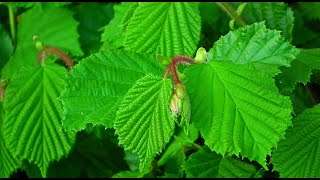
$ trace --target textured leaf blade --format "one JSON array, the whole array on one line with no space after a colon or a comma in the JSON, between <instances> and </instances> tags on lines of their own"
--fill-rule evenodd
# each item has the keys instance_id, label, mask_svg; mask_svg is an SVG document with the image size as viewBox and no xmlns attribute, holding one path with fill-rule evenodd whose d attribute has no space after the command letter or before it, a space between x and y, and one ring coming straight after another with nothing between
<instances>
[{"instance_id":1,"label":"textured leaf blade","mask_svg":"<svg viewBox=\"0 0 320 180\"><path fill-rule=\"evenodd\" d=\"M114 127L116 129L116 133L119 137L119 143L124 145L126 150L130 150L139 156L140 160L139 168L140 172L150 167L151 162L158 152L159 153L163 149L170 139L174 132L174 121L169 106L169 102L171 98L172 90L172 82L168 79L164 79L148 74L136 82L124 97L118 110Z\"/></svg>"},{"instance_id":2,"label":"textured leaf blade","mask_svg":"<svg viewBox=\"0 0 320 180\"><path fill-rule=\"evenodd\" d=\"M291 67L282 67L281 69L282 73L277 76L278 82L278 87L283 91L292 91L297 83L301 83L306 84L310 79L311 73L312 75L312 70L316 69L320 69L320 50L319 48L317 49L299 49L301 50L299 54L296 59L292 60Z\"/></svg>"},{"instance_id":3,"label":"textured leaf blade","mask_svg":"<svg viewBox=\"0 0 320 180\"><path fill-rule=\"evenodd\" d=\"M281 2L251 2L246 4L245 8L241 15L245 20L248 24L250 23L265 21L267 28L269 28L275 30L280 30L283 37L288 40L291 41L292 37L292 33L294 22L294 18L292 9L285 3ZM238 5L241 3L234 3Z\"/></svg>"},{"instance_id":4,"label":"textured leaf blade","mask_svg":"<svg viewBox=\"0 0 320 180\"><path fill-rule=\"evenodd\" d=\"M262 71L258 72L251 65L244 65L234 64L230 62L216 61L212 61L208 64L195 66L187 69L186 73L189 78L187 89L194 90L189 92L192 104L192 117L193 121L200 131L205 140L205 143L214 151L218 153L225 154L229 152L236 155L240 153L251 160L255 160L266 168L265 160L266 156L270 154L271 150L284 135L286 129L291 123L291 103L289 98L280 95L270 75Z\"/></svg>"},{"instance_id":5,"label":"textured leaf blade","mask_svg":"<svg viewBox=\"0 0 320 180\"><path fill-rule=\"evenodd\" d=\"M159 2L155 3L148 2L144 2L139 4L128 24L125 34L125 40L124 44L126 49L131 51L154 54L159 54L171 57L175 55L182 55L182 54L191 56L196 50L197 45L200 38L200 28L201 26L200 13L198 9L198 4L190 2L173 2L169 3Z\"/></svg>"},{"instance_id":6,"label":"textured leaf blade","mask_svg":"<svg viewBox=\"0 0 320 180\"><path fill-rule=\"evenodd\" d=\"M34 44L33 40L33 36L37 35L44 45L48 45L56 47L62 50L68 54L75 56L79 56L83 55L78 39L79 37L77 30L78 22L73 19L73 15L72 11L62 8L52 8L44 10L38 7L33 7L32 9L27 11L21 15L21 19L17 28L18 29L17 36L17 41L18 43L15 52L10 60L6 65L3 70L3 75L8 78L12 76L15 71L17 66L24 64L34 64L37 59L38 52Z\"/></svg>"},{"instance_id":7,"label":"textured leaf blade","mask_svg":"<svg viewBox=\"0 0 320 180\"><path fill-rule=\"evenodd\" d=\"M64 128L71 129L78 131L85 128L87 123L97 124L101 124L111 128L115 119L115 113L118 106L124 96L134 83L134 82L148 73L152 73L159 76L165 70L156 62L155 58L150 56L132 53L120 50L109 50L107 51L94 54L84 59L70 71L67 77L65 90L61 94L60 99L63 104L65 117L63 121Z\"/></svg>"},{"instance_id":8,"label":"textured leaf blade","mask_svg":"<svg viewBox=\"0 0 320 180\"><path fill-rule=\"evenodd\" d=\"M63 87L63 81L65 76L66 70L64 67L52 64L48 64L43 67L27 66L21 68L11 79L10 84L6 90L6 94L4 102L4 109L6 114L3 125L4 131L3 133L9 148L13 151L13 154L34 163L40 168L42 176L46 176L48 166L52 161L57 160L68 154L75 140L75 133L70 133L68 134L63 131L61 126L62 108L61 104L57 99Z\"/></svg>"},{"instance_id":9,"label":"textured leaf blade","mask_svg":"<svg viewBox=\"0 0 320 180\"><path fill-rule=\"evenodd\" d=\"M235 158L231 157L223 157L212 151L206 146L202 148L197 152L192 154L183 166L183 167L186 172L188 178L249 178L254 176L257 172L256 168L252 165Z\"/></svg>"},{"instance_id":10,"label":"textured leaf blade","mask_svg":"<svg viewBox=\"0 0 320 180\"><path fill-rule=\"evenodd\" d=\"M262 22L260 23L255 23L249 26L244 27L239 29L235 31L231 31L226 35L219 39L209 51L208 60L217 60L230 61L236 64L245 64L252 63L268 65L286 66L290 66L291 62L299 52L299 50L295 48L289 43L285 41L280 35L278 31L266 29L266 25ZM261 69L266 68L264 65Z\"/></svg>"},{"instance_id":11,"label":"textured leaf blade","mask_svg":"<svg viewBox=\"0 0 320 180\"><path fill-rule=\"evenodd\" d=\"M274 169L280 173L280 177L285 178L319 178L320 176L319 170L320 166L320 155L319 144L320 128L320 106L318 105L308 109L293 119L293 127L288 128L286 135L286 139L280 142L277 149L272 153L271 161L274 165Z\"/></svg>"}]
</instances>

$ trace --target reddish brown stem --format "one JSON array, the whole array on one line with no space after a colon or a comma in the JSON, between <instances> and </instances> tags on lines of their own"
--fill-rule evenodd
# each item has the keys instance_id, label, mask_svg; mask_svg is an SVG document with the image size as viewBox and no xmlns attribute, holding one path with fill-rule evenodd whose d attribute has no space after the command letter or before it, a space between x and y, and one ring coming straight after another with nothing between
<instances>
[{"instance_id":1,"label":"reddish brown stem","mask_svg":"<svg viewBox=\"0 0 320 180\"><path fill-rule=\"evenodd\" d=\"M173 58L172 59L172 63L167 67L164 77L166 77L169 70L170 74L171 73L173 81L174 81L174 85L178 84L182 83L181 82L178 76L177 69L177 65L182 64L194 64L194 59L191 58L187 56L181 55L182 56L177 56Z\"/></svg>"},{"instance_id":2,"label":"reddish brown stem","mask_svg":"<svg viewBox=\"0 0 320 180\"><path fill-rule=\"evenodd\" d=\"M65 53L59 49L51 46L45 46L44 51L50 53L51 53L59 57L65 64L68 68L70 70L74 65L74 63L70 56L69 56Z\"/></svg>"}]
</instances>

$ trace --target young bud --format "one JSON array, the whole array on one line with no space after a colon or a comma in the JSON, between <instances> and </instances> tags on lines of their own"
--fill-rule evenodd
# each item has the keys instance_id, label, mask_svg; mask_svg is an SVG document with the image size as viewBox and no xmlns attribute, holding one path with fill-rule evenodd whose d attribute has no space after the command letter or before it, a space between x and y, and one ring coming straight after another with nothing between
<instances>
[{"instance_id":1,"label":"young bud","mask_svg":"<svg viewBox=\"0 0 320 180\"><path fill-rule=\"evenodd\" d=\"M166 66L170 64L171 63L171 59L168 57L158 54L156 56L157 61L161 64Z\"/></svg>"},{"instance_id":2,"label":"young bud","mask_svg":"<svg viewBox=\"0 0 320 180\"><path fill-rule=\"evenodd\" d=\"M177 99L178 97L181 101L183 99L186 93L185 88L183 84L179 83L180 84L176 84L175 87L175 94L177 95Z\"/></svg>"},{"instance_id":3,"label":"young bud","mask_svg":"<svg viewBox=\"0 0 320 180\"><path fill-rule=\"evenodd\" d=\"M205 62L207 58L206 57L207 52L206 51L204 48L200 47L197 51L196 53L196 57L193 59L195 59L195 63L203 63Z\"/></svg>"},{"instance_id":4,"label":"young bud","mask_svg":"<svg viewBox=\"0 0 320 180\"><path fill-rule=\"evenodd\" d=\"M173 94L170 104L170 108L172 112L172 113L180 115L181 113L182 106L182 102L181 99L178 98L176 94Z\"/></svg>"}]
</instances>

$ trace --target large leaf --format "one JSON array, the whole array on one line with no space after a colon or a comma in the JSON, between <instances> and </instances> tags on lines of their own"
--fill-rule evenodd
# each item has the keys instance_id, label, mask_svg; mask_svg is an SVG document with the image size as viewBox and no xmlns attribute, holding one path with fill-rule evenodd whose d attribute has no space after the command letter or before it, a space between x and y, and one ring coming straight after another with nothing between
<instances>
[{"instance_id":1,"label":"large leaf","mask_svg":"<svg viewBox=\"0 0 320 180\"><path fill-rule=\"evenodd\" d=\"M109 22L113 17L113 4L111 3L95 3L89 2L91 3L82 3L75 8L75 19L79 21L80 22L79 27L80 40L81 46L84 52L89 55L91 53L97 52L101 46L102 44L100 40L101 38L101 33L100 28L105 25L109 23Z\"/></svg>"},{"instance_id":2,"label":"large leaf","mask_svg":"<svg viewBox=\"0 0 320 180\"><path fill-rule=\"evenodd\" d=\"M266 29L264 23L256 23L229 33L216 42L213 48L209 51L208 56L209 63L188 68L186 74L190 80L187 83L187 87L190 97L192 108L192 119L198 127L205 140L205 143L213 150L221 154L232 153L237 155L240 153L251 160L257 160L262 166L266 168L265 159L266 155L270 154L271 150L284 135L286 129L291 123L291 104L289 98L280 95L272 77L280 71L276 68L281 65L288 65L298 52L295 48L281 38L279 32Z\"/></svg>"},{"instance_id":3,"label":"large leaf","mask_svg":"<svg viewBox=\"0 0 320 180\"><path fill-rule=\"evenodd\" d=\"M2 133L3 129L3 107L1 102L0 105L0 178L6 178L10 177L10 174L15 171L20 167L21 163L17 158L12 155L12 154L8 149L5 144Z\"/></svg>"},{"instance_id":4,"label":"large leaf","mask_svg":"<svg viewBox=\"0 0 320 180\"><path fill-rule=\"evenodd\" d=\"M288 40L291 41L292 37L292 33L294 22L294 18L292 9L285 3L281 2L250 2L248 3L247 3L244 10L241 15L245 20L247 24L252 24L250 23L265 21L267 27L271 29L278 30L280 30L282 35ZM238 5L241 3L234 3Z\"/></svg>"},{"instance_id":5,"label":"large leaf","mask_svg":"<svg viewBox=\"0 0 320 180\"><path fill-rule=\"evenodd\" d=\"M113 6L114 10L114 16L110 23L108 24L104 27L104 31L101 36L101 40L103 44L101 48L102 50L109 49L116 49L122 47L124 42L124 33L122 25L123 19L124 21L125 16L131 7L132 7L138 3L132 2L122 2L121 4Z\"/></svg>"},{"instance_id":6,"label":"large leaf","mask_svg":"<svg viewBox=\"0 0 320 180\"><path fill-rule=\"evenodd\" d=\"M169 106L172 93L172 84L171 80L162 78L147 74L147 75L138 80L130 89L123 99L117 112L116 120L113 127L116 129L116 133L119 137L119 143L124 145L126 150L132 150L132 152L138 154L140 159L140 164L139 168L141 172L149 168L152 161L156 154L161 152L170 139L174 132L174 121Z\"/></svg>"},{"instance_id":7,"label":"large leaf","mask_svg":"<svg viewBox=\"0 0 320 180\"><path fill-rule=\"evenodd\" d=\"M257 171L254 165L247 163L236 158L230 157L223 157L212 151L206 146L202 148L197 152L192 154L183 166L183 167L186 172L188 178L253 178Z\"/></svg>"},{"instance_id":8,"label":"large leaf","mask_svg":"<svg viewBox=\"0 0 320 180\"><path fill-rule=\"evenodd\" d=\"M21 15L21 19L19 24L17 28L18 29L17 36L17 41L18 43L14 54L3 70L3 75L7 78L11 77L15 71L17 66L21 65L30 64L35 64L37 57L38 52L34 44L33 39L33 35L37 35L44 45L48 45L56 47L62 50L68 54L72 54L74 56L80 56L83 54L78 40L79 36L77 32L77 28L78 22L73 19L73 13L69 10L61 8L52 8L44 10L38 7L34 7Z\"/></svg>"},{"instance_id":9,"label":"large leaf","mask_svg":"<svg viewBox=\"0 0 320 180\"><path fill-rule=\"evenodd\" d=\"M128 90L134 83L137 80L147 73L152 73L159 76L164 71L153 57L146 55L141 55L120 50L109 50L107 51L94 54L86 58L73 68L70 74L68 74L66 82L66 88L62 93L60 97L64 107L64 113L65 117L63 123L64 127L78 131L85 128L87 123L97 124L101 124L111 128L114 120L116 110L123 97Z\"/></svg>"},{"instance_id":10,"label":"large leaf","mask_svg":"<svg viewBox=\"0 0 320 180\"><path fill-rule=\"evenodd\" d=\"M297 58L292 61L291 66L292 67L282 67L281 69L282 73L277 76L278 80L278 87L283 91L292 91L297 83L301 83L306 84L310 79L311 74L313 69L320 69L320 48L316 49L301 49L301 51Z\"/></svg>"},{"instance_id":11,"label":"large leaf","mask_svg":"<svg viewBox=\"0 0 320 180\"><path fill-rule=\"evenodd\" d=\"M293 127L289 128L286 135L286 140L282 140L279 144L277 149L272 153L271 161L274 165L274 169L280 173L280 177L285 178L320 178L320 172L319 170L320 166L320 151L319 147L320 139L320 105L316 106L306 110L295 118L293 120Z\"/></svg>"},{"instance_id":12,"label":"large leaf","mask_svg":"<svg viewBox=\"0 0 320 180\"><path fill-rule=\"evenodd\" d=\"M9 59L13 51L13 46L11 40L11 39L5 29L3 25L0 23L0 56L0 73L1 71L1 70L4 65Z\"/></svg>"},{"instance_id":13,"label":"large leaf","mask_svg":"<svg viewBox=\"0 0 320 180\"><path fill-rule=\"evenodd\" d=\"M291 62L299 52L299 50L295 48L289 43L284 40L280 35L278 31L266 29L266 25L263 22L259 23L255 23L249 26L244 27L239 29L235 31L231 31L226 35L219 39L210 50L208 56L209 61L213 60L217 60L230 61L236 64L251 64L255 63L255 66L259 66L261 70L265 71L269 71L265 65L278 66L282 65L286 66L290 66ZM261 65L265 66L260 67Z\"/></svg>"},{"instance_id":14,"label":"large leaf","mask_svg":"<svg viewBox=\"0 0 320 180\"><path fill-rule=\"evenodd\" d=\"M6 115L4 120L3 129L4 138L9 148L14 155L34 163L40 168L42 176L46 176L48 166L52 161L57 160L68 154L75 140L75 133L70 133L68 134L63 131L61 125L62 109L62 105L57 99L63 88L63 82L66 72L66 68L53 64L47 64L43 66L25 66L19 69L17 73L13 76L7 89L4 104L4 108Z\"/></svg>"},{"instance_id":15,"label":"large leaf","mask_svg":"<svg viewBox=\"0 0 320 180\"><path fill-rule=\"evenodd\" d=\"M286 129L291 123L291 104L290 99L279 94L271 75L262 71L258 73L255 68L247 64L243 65L220 61L212 61L204 65L197 65L187 69L186 73L189 78L187 86L190 94L192 109L192 119L199 129L207 145L214 151L222 154L231 153L237 155L240 153L251 160L257 160L262 166L266 168L266 155L270 155L271 150L284 135Z\"/></svg>"},{"instance_id":16,"label":"large leaf","mask_svg":"<svg viewBox=\"0 0 320 180\"><path fill-rule=\"evenodd\" d=\"M200 29L201 25L200 14L197 3L187 2L170 2L172 3L164 2L144 2L139 4L128 24L125 34L125 48L132 51L144 53L159 54L165 55L169 57L176 55L182 55L182 54L191 56L196 50L197 45L200 38Z\"/></svg>"}]
</instances>

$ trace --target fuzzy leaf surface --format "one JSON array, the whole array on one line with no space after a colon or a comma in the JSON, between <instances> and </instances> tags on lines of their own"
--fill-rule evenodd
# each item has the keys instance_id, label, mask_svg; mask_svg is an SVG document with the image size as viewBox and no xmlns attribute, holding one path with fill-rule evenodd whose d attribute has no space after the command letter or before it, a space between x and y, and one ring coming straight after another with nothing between
<instances>
[{"instance_id":1,"label":"fuzzy leaf surface","mask_svg":"<svg viewBox=\"0 0 320 180\"><path fill-rule=\"evenodd\" d=\"M320 105L317 105L312 108L307 109L303 112L293 119L293 127L288 128L286 135L286 139L281 141L278 146L278 147L272 154L271 162L274 164L274 169L279 172L281 178L319 178L320 176L319 167L320 169L320 151L319 147L320 141Z\"/></svg>"},{"instance_id":2,"label":"fuzzy leaf surface","mask_svg":"<svg viewBox=\"0 0 320 180\"><path fill-rule=\"evenodd\" d=\"M6 90L6 95L4 101L5 118L3 124L3 134L9 149L12 150L14 156L19 157L35 164L40 168L42 176L46 177L48 167L51 162L67 155L71 149L75 141L75 134L71 132L68 134L62 130L61 122L62 116L62 105L57 99L63 88L63 83L66 72L66 68L53 64L47 64L43 66L25 66L19 69L17 73L11 79L10 84Z\"/></svg>"},{"instance_id":3,"label":"fuzzy leaf surface","mask_svg":"<svg viewBox=\"0 0 320 180\"><path fill-rule=\"evenodd\" d=\"M198 42L200 38L201 19L198 4L191 2L150 2L141 2L134 12L126 29L124 44L126 49L131 51L152 54L159 54L171 57L177 55L182 55L182 54L191 56L196 51Z\"/></svg>"},{"instance_id":4,"label":"fuzzy leaf surface","mask_svg":"<svg viewBox=\"0 0 320 180\"><path fill-rule=\"evenodd\" d=\"M115 114L119 104L123 97L135 82L146 74L151 73L155 75L161 75L164 70L155 59L154 57L128 52L121 50L106 50L108 51L96 53L82 60L79 64L75 66L67 76L66 86L60 97L64 107L64 113L65 117L63 121L64 128L71 129L78 131L86 128L86 123L91 123L95 125L101 124L107 127L111 128L115 119Z\"/></svg>"},{"instance_id":5,"label":"fuzzy leaf surface","mask_svg":"<svg viewBox=\"0 0 320 180\"><path fill-rule=\"evenodd\" d=\"M125 150L129 150L138 155L140 159L139 171L141 172L150 167L152 161L156 154L161 152L170 139L174 132L174 120L170 110L169 104L172 94L172 84L171 80L159 77L149 74L147 74L135 83L124 97L120 105L116 115L116 120L113 127L116 129L116 133L119 137L119 143L125 147Z\"/></svg>"}]
</instances>

